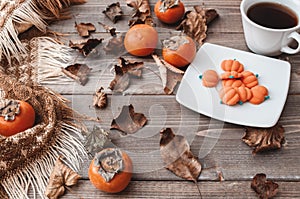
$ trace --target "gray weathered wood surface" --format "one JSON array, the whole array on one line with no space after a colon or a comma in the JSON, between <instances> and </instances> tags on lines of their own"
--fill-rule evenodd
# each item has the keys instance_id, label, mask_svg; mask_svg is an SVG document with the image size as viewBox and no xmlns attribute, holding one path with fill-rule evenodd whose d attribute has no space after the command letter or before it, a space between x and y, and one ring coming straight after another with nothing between
<instances>
[{"instance_id":1,"label":"gray weathered wood surface","mask_svg":"<svg viewBox=\"0 0 300 199\"><path fill-rule=\"evenodd\" d=\"M135 58L125 53L121 55L131 59L144 60L146 68L143 72L143 77L132 81L130 86L126 91L126 95L110 94L108 106L105 110L96 110L92 105L92 95L100 86L107 88L113 77L110 69L117 61L117 56L107 55L101 50L111 36L97 23L100 21L116 27L117 32L125 33L128 29L127 23L132 9L126 6L125 0L119 1L126 16L116 24L112 24L102 13L106 6L113 2L106 0L89 0L86 4L71 7L73 18L68 20L53 23L49 29L67 34L65 38L66 44L70 38L80 39L74 27L74 22L93 22L97 28L97 32L91 35L95 38L105 38L104 43L97 49L100 55L96 57L78 58L93 68L89 81L84 87L72 82L64 86L53 83L47 85L71 100L73 108L79 112L102 119L99 124L102 128L109 129L111 121L118 113L123 105L133 104L137 112L144 113L149 120L148 124L136 134L124 136L115 131L111 131L112 142L117 146L127 151L133 160L134 168L133 178L126 190L118 194L106 194L93 187L88 180L87 171L90 160L85 161L80 173L84 178L62 198L162 198L200 198L194 183L185 181L175 176L164 168L159 153L159 132L162 128L171 127L178 133L186 136L191 144L191 149L194 154L198 154L203 166L203 170L198 182L203 198L256 198L255 194L250 187L252 177L257 173L266 173L268 177L279 183L279 195L275 198L300 198L300 95L300 54L294 55L281 55L280 58L289 60L292 66L291 81L287 102L279 121L285 127L287 145L279 150L253 156L252 150L241 141L244 130L241 126L219 122L189 110L177 103L174 95L168 96L163 93L160 79L155 73L159 73L158 68L151 58ZM209 26L206 42L213 43L248 51L244 39L239 8L240 0L230 0L226 1L218 0L182 0L187 10L191 10L194 5L202 5L216 9L221 16ZM168 26L159 22L152 12L160 39L168 38L171 34L176 34L175 26ZM207 129L222 129L219 139L217 134L211 133L207 134ZM150 0L152 11L156 0ZM209 143L216 141L215 146L210 149ZM220 176L224 177L224 181L220 182Z\"/></svg>"}]
</instances>

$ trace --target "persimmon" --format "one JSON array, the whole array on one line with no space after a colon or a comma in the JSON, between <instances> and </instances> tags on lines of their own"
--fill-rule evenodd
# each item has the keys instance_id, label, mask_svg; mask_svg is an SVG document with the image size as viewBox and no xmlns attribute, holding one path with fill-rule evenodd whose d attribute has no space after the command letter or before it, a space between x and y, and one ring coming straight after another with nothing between
<instances>
[{"instance_id":1,"label":"persimmon","mask_svg":"<svg viewBox=\"0 0 300 199\"><path fill-rule=\"evenodd\" d=\"M91 162L89 167L88 174L90 180L93 185L100 190L109 193L116 193L120 192L125 189L131 180L133 167L132 162L129 156L123 151L119 149L115 148L108 148L103 150L96 154L94 159Z\"/></svg>"},{"instance_id":2,"label":"persimmon","mask_svg":"<svg viewBox=\"0 0 300 199\"><path fill-rule=\"evenodd\" d=\"M153 52L157 45L158 41L158 34L157 32L152 26L144 24L137 24L130 28L128 32L126 34L124 40L124 45L126 50L132 55L141 57L150 55Z\"/></svg>"},{"instance_id":3,"label":"persimmon","mask_svg":"<svg viewBox=\"0 0 300 199\"><path fill-rule=\"evenodd\" d=\"M182 35L178 36L174 36L169 39L164 40L163 43L163 47L162 54L165 61L174 66L179 68L184 67L191 63L195 57L196 55L196 47L195 43L191 37L187 36Z\"/></svg>"},{"instance_id":4,"label":"persimmon","mask_svg":"<svg viewBox=\"0 0 300 199\"><path fill-rule=\"evenodd\" d=\"M10 136L14 135L27 129L32 127L34 125L35 121L35 112L32 106L28 103L24 101L17 100L3 99L5 100L0 100L0 134L7 137Z\"/></svg>"},{"instance_id":5,"label":"persimmon","mask_svg":"<svg viewBox=\"0 0 300 199\"><path fill-rule=\"evenodd\" d=\"M167 24L173 24L178 22L183 17L185 12L185 8L184 4L180 1L175 1L173 2L169 0L158 0L156 4L155 5L154 10L155 14L159 20Z\"/></svg>"}]
</instances>

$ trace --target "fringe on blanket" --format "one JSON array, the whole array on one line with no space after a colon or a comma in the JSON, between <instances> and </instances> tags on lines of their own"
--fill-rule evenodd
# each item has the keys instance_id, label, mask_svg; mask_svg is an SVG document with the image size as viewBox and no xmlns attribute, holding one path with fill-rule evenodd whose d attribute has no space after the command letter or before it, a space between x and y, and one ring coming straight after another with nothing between
<instances>
[{"instance_id":1,"label":"fringe on blanket","mask_svg":"<svg viewBox=\"0 0 300 199\"><path fill-rule=\"evenodd\" d=\"M54 39L47 37L34 38L34 39L30 41L30 64L34 69L34 74L33 78L39 83L44 85L57 83L60 84L69 84L72 80L64 75L62 69L72 64L74 60L74 50L67 46L61 44L57 42Z\"/></svg>"},{"instance_id":2,"label":"fringe on blanket","mask_svg":"<svg viewBox=\"0 0 300 199\"><path fill-rule=\"evenodd\" d=\"M1 15L0 24L0 61L4 58L11 64L11 57L14 56L19 61L20 57L14 55L18 55L26 53L26 49L18 38L18 34L24 31L32 26L36 26L40 30L45 32L47 25L46 20L54 19L59 17L59 11L64 7L70 5L70 0L10 0L2 0L0 3L0 17Z\"/></svg>"},{"instance_id":3,"label":"fringe on blanket","mask_svg":"<svg viewBox=\"0 0 300 199\"><path fill-rule=\"evenodd\" d=\"M51 173L56 161L59 156L67 157L68 161L63 162L75 171L78 172L80 168L80 164L83 160L82 161L82 157L87 156L84 148L78 139L75 138L73 134L80 135L80 131L66 124L61 124L60 131L56 135L56 142L50 147L47 150L43 155L37 158L31 163L27 164L22 170L19 170L12 175L8 177L1 183L8 197L12 199L29 199L28 192L29 186L34 191L33 195L35 198L37 194L42 198L46 199L45 193L47 184Z\"/></svg>"}]
</instances>

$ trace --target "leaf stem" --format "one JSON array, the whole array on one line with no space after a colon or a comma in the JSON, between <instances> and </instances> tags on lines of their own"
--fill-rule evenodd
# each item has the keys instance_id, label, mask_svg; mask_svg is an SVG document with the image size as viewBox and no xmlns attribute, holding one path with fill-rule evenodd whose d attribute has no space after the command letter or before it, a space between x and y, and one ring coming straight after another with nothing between
<instances>
[{"instance_id":1,"label":"leaf stem","mask_svg":"<svg viewBox=\"0 0 300 199\"><path fill-rule=\"evenodd\" d=\"M199 186L196 180L194 182L197 188L198 192L200 196L200 199L202 199L202 194Z\"/></svg>"}]
</instances>

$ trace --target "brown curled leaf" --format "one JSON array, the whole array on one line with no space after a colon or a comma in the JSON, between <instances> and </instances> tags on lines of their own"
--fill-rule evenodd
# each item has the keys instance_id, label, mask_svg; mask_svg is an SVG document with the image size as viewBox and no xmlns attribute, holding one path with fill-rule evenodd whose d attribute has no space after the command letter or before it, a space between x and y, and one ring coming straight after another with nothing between
<instances>
[{"instance_id":1,"label":"brown curled leaf","mask_svg":"<svg viewBox=\"0 0 300 199\"><path fill-rule=\"evenodd\" d=\"M103 28L108 32L110 32L111 36L114 36L112 37L116 36L116 31L115 33L116 29L117 28L112 27L102 23L103 22L98 22L99 24L103 26Z\"/></svg>"},{"instance_id":2,"label":"brown curled leaf","mask_svg":"<svg viewBox=\"0 0 300 199\"><path fill-rule=\"evenodd\" d=\"M123 12L120 6L120 3L118 2L114 3L113 3L108 6L103 12L113 23L117 23L117 21L121 19L123 15Z\"/></svg>"},{"instance_id":3,"label":"brown curled leaf","mask_svg":"<svg viewBox=\"0 0 300 199\"><path fill-rule=\"evenodd\" d=\"M136 132L143 127L147 123L147 119L144 114L140 113L136 113L132 104L128 105L130 106L123 106L121 111L117 118L113 119L111 125L111 129L116 129L126 134L132 134Z\"/></svg>"},{"instance_id":4,"label":"brown curled leaf","mask_svg":"<svg viewBox=\"0 0 300 199\"><path fill-rule=\"evenodd\" d=\"M268 199L274 197L278 192L279 185L278 184L273 182L274 181L266 180L266 175L262 173L260 173L255 175L251 183L251 187L257 194L260 199Z\"/></svg>"},{"instance_id":5,"label":"brown curled leaf","mask_svg":"<svg viewBox=\"0 0 300 199\"><path fill-rule=\"evenodd\" d=\"M144 67L144 63L143 62L139 62L132 60L127 60L122 57L119 57L119 64L121 67L124 73L127 73L133 76L137 77L141 77L142 75L142 68Z\"/></svg>"},{"instance_id":6,"label":"brown curled leaf","mask_svg":"<svg viewBox=\"0 0 300 199\"><path fill-rule=\"evenodd\" d=\"M159 67L160 75L162 80L162 84L164 89L164 92L169 95L173 93L175 88L179 82L181 82L184 73L185 72L171 65L156 55L152 55L152 56L156 63Z\"/></svg>"},{"instance_id":7,"label":"brown curled leaf","mask_svg":"<svg viewBox=\"0 0 300 199\"><path fill-rule=\"evenodd\" d=\"M91 23L83 23L77 24L75 21L75 28L76 28L79 35L83 37L89 37L91 32L95 32L96 31L96 27Z\"/></svg>"},{"instance_id":8,"label":"brown curled leaf","mask_svg":"<svg viewBox=\"0 0 300 199\"><path fill-rule=\"evenodd\" d=\"M194 6L194 11L188 11L186 12L183 20L178 27L176 27L177 30L181 30L196 41L199 45L202 45L203 41L206 38L207 24L214 20L218 15L215 9L204 9L200 6Z\"/></svg>"},{"instance_id":9,"label":"brown curled leaf","mask_svg":"<svg viewBox=\"0 0 300 199\"><path fill-rule=\"evenodd\" d=\"M90 68L85 64L75 64L73 65L67 66L66 68L62 68L62 72L67 76L73 79L80 84L84 86L87 83L88 79L88 75L92 69Z\"/></svg>"},{"instance_id":10,"label":"brown curled leaf","mask_svg":"<svg viewBox=\"0 0 300 199\"><path fill-rule=\"evenodd\" d=\"M101 43L102 43L103 38L99 39L90 39L74 41L70 40L69 45L70 47L74 49L78 49L80 53L81 53L85 56L86 56L92 51Z\"/></svg>"},{"instance_id":11,"label":"brown curled leaf","mask_svg":"<svg viewBox=\"0 0 300 199\"><path fill-rule=\"evenodd\" d=\"M103 48L104 50L107 54L110 53L117 55L119 55L119 54L124 52L125 48L124 47L124 37L123 35L118 37L113 37L108 41L107 45Z\"/></svg>"},{"instance_id":12,"label":"brown curled leaf","mask_svg":"<svg viewBox=\"0 0 300 199\"><path fill-rule=\"evenodd\" d=\"M107 104L107 94L104 92L103 91L104 88L102 86L101 88L97 90L93 97L93 106L97 107L95 108L99 108L101 109L106 108Z\"/></svg>"},{"instance_id":13,"label":"brown curled leaf","mask_svg":"<svg viewBox=\"0 0 300 199\"><path fill-rule=\"evenodd\" d=\"M110 141L108 137L109 133L103 129L102 129L95 125L92 131L90 131L85 140L84 145L88 153L93 157L95 156L95 154L102 150L105 146Z\"/></svg>"},{"instance_id":14,"label":"brown curled leaf","mask_svg":"<svg viewBox=\"0 0 300 199\"><path fill-rule=\"evenodd\" d=\"M126 0L126 2L128 6L133 8L133 12L132 18L129 22L129 26L131 27L137 24L147 24L153 26L153 20L151 16L151 10L149 2L149 0Z\"/></svg>"},{"instance_id":15,"label":"brown curled leaf","mask_svg":"<svg viewBox=\"0 0 300 199\"><path fill-rule=\"evenodd\" d=\"M114 66L115 75L114 79L111 82L109 86L110 89L115 92L123 92L128 88L130 79L129 80L129 75L128 73L124 73L121 67L117 65Z\"/></svg>"},{"instance_id":16,"label":"brown curled leaf","mask_svg":"<svg viewBox=\"0 0 300 199\"><path fill-rule=\"evenodd\" d=\"M273 127L269 128L253 128L247 127L245 133L245 134L242 139L247 145L254 148L253 153L254 154L265 151L270 150L278 149L281 148L285 141L284 134L284 129L281 125L277 124Z\"/></svg>"},{"instance_id":17,"label":"brown curled leaf","mask_svg":"<svg viewBox=\"0 0 300 199\"><path fill-rule=\"evenodd\" d=\"M176 175L184 179L189 180L196 182L201 172L202 168L201 164L196 156L194 156L190 150L190 146L185 137L179 135L175 135L171 128L167 128L160 131L161 138L160 139L160 151L162 159L165 164L165 168L171 171Z\"/></svg>"},{"instance_id":18,"label":"brown curled leaf","mask_svg":"<svg viewBox=\"0 0 300 199\"><path fill-rule=\"evenodd\" d=\"M144 63L142 62L138 62L130 60L127 60L121 57L119 59L119 65L115 65L115 77L110 84L109 88L114 91L117 92L124 92L127 88L129 86L130 80L130 76L139 77L143 76L142 75L142 69L144 65Z\"/></svg>"},{"instance_id":19,"label":"brown curled leaf","mask_svg":"<svg viewBox=\"0 0 300 199\"><path fill-rule=\"evenodd\" d=\"M75 185L81 177L80 175L79 175L74 171L68 167L61 161L61 157L59 157L56 161L55 165L50 176L47 187L46 188L45 195L50 199L55 199L59 198L59 196L63 195L65 191L65 187L69 187Z\"/></svg>"}]
</instances>

